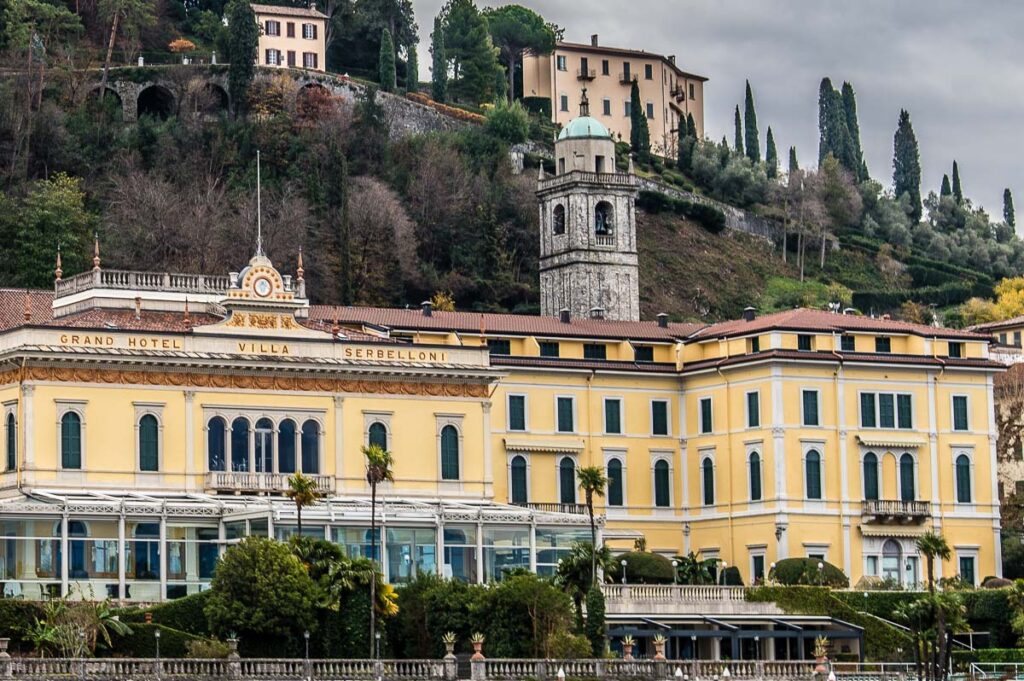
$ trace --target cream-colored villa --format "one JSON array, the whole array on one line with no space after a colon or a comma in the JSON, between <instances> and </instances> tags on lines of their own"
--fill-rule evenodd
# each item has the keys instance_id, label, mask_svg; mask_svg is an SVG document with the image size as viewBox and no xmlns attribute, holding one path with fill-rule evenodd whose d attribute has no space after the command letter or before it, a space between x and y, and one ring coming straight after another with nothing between
<instances>
[{"instance_id":1,"label":"cream-colored villa","mask_svg":"<svg viewBox=\"0 0 1024 681\"><path fill-rule=\"evenodd\" d=\"M313 8L294 7L258 4L251 4L261 30L256 64L263 66L294 68L321 71L326 71L326 37L328 16Z\"/></svg>"}]
</instances>

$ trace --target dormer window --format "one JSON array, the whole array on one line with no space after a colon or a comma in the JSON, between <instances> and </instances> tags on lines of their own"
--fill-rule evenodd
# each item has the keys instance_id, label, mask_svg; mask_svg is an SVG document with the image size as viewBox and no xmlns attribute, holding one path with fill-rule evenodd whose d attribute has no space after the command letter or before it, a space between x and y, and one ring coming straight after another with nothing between
<instances>
[{"instance_id":1,"label":"dormer window","mask_svg":"<svg viewBox=\"0 0 1024 681\"><path fill-rule=\"evenodd\" d=\"M811 351L813 348L813 336L808 334L798 334L798 351Z\"/></svg>"},{"instance_id":2,"label":"dormer window","mask_svg":"<svg viewBox=\"0 0 1024 681\"><path fill-rule=\"evenodd\" d=\"M891 337L880 336L875 338L875 349L877 353L891 353Z\"/></svg>"},{"instance_id":3,"label":"dormer window","mask_svg":"<svg viewBox=\"0 0 1024 681\"><path fill-rule=\"evenodd\" d=\"M595 209L595 234L600 235L611 235L613 230L613 210L611 204L605 201L598 203Z\"/></svg>"}]
</instances>

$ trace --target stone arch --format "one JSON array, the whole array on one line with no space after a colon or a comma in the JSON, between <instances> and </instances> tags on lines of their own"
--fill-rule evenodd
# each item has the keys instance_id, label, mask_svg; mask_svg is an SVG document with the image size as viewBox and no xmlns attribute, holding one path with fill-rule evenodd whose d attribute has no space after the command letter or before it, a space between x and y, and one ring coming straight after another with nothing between
<instances>
[{"instance_id":1,"label":"stone arch","mask_svg":"<svg viewBox=\"0 0 1024 681\"><path fill-rule=\"evenodd\" d=\"M614 227L614 209L610 202L602 200L596 204L594 214L594 226L595 234L600 235L612 235Z\"/></svg>"},{"instance_id":2,"label":"stone arch","mask_svg":"<svg viewBox=\"0 0 1024 681\"><path fill-rule=\"evenodd\" d=\"M229 109L229 96L227 91L219 83L207 81L198 90L195 95L195 99L193 104L195 112L204 114L215 115Z\"/></svg>"},{"instance_id":3,"label":"stone arch","mask_svg":"<svg viewBox=\"0 0 1024 681\"><path fill-rule=\"evenodd\" d=\"M334 94L331 89L318 82L306 82L298 88L296 95L296 109L299 117L309 119L320 119L334 107Z\"/></svg>"},{"instance_id":4,"label":"stone arch","mask_svg":"<svg viewBox=\"0 0 1024 681\"><path fill-rule=\"evenodd\" d=\"M158 84L150 84L140 91L137 100L137 117L148 115L164 120L174 114L176 102L174 94L165 86Z\"/></svg>"},{"instance_id":5,"label":"stone arch","mask_svg":"<svg viewBox=\"0 0 1024 681\"><path fill-rule=\"evenodd\" d=\"M113 87L109 86L104 89L101 85L96 85L86 95L89 102L90 106L101 106L109 112L111 117L115 120L120 121L124 120L124 101L120 92ZM101 101L101 94L104 95Z\"/></svg>"}]
</instances>

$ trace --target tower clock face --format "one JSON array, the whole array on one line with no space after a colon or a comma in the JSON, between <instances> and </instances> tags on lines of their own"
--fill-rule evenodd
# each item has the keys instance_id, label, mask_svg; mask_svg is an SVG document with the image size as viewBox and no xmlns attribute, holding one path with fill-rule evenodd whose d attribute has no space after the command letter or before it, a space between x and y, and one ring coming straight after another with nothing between
<instances>
[{"instance_id":1,"label":"tower clock face","mask_svg":"<svg viewBox=\"0 0 1024 681\"><path fill-rule=\"evenodd\" d=\"M254 285L254 291L257 296L264 297L269 296L272 290L271 282L266 278L261 277L255 280Z\"/></svg>"}]
</instances>

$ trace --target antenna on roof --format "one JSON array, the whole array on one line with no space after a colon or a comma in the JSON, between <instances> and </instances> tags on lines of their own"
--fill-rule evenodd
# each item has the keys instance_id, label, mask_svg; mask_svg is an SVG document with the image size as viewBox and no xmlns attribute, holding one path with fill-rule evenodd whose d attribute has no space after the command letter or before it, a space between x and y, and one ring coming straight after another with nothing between
<instances>
[{"instance_id":1,"label":"antenna on roof","mask_svg":"<svg viewBox=\"0 0 1024 681\"><path fill-rule=\"evenodd\" d=\"M256 255L260 256L264 255L263 250L262 236L261 219L261 186L260 151L256 150L257 170L257 232Z\"/></svg>"}]
</instances>

